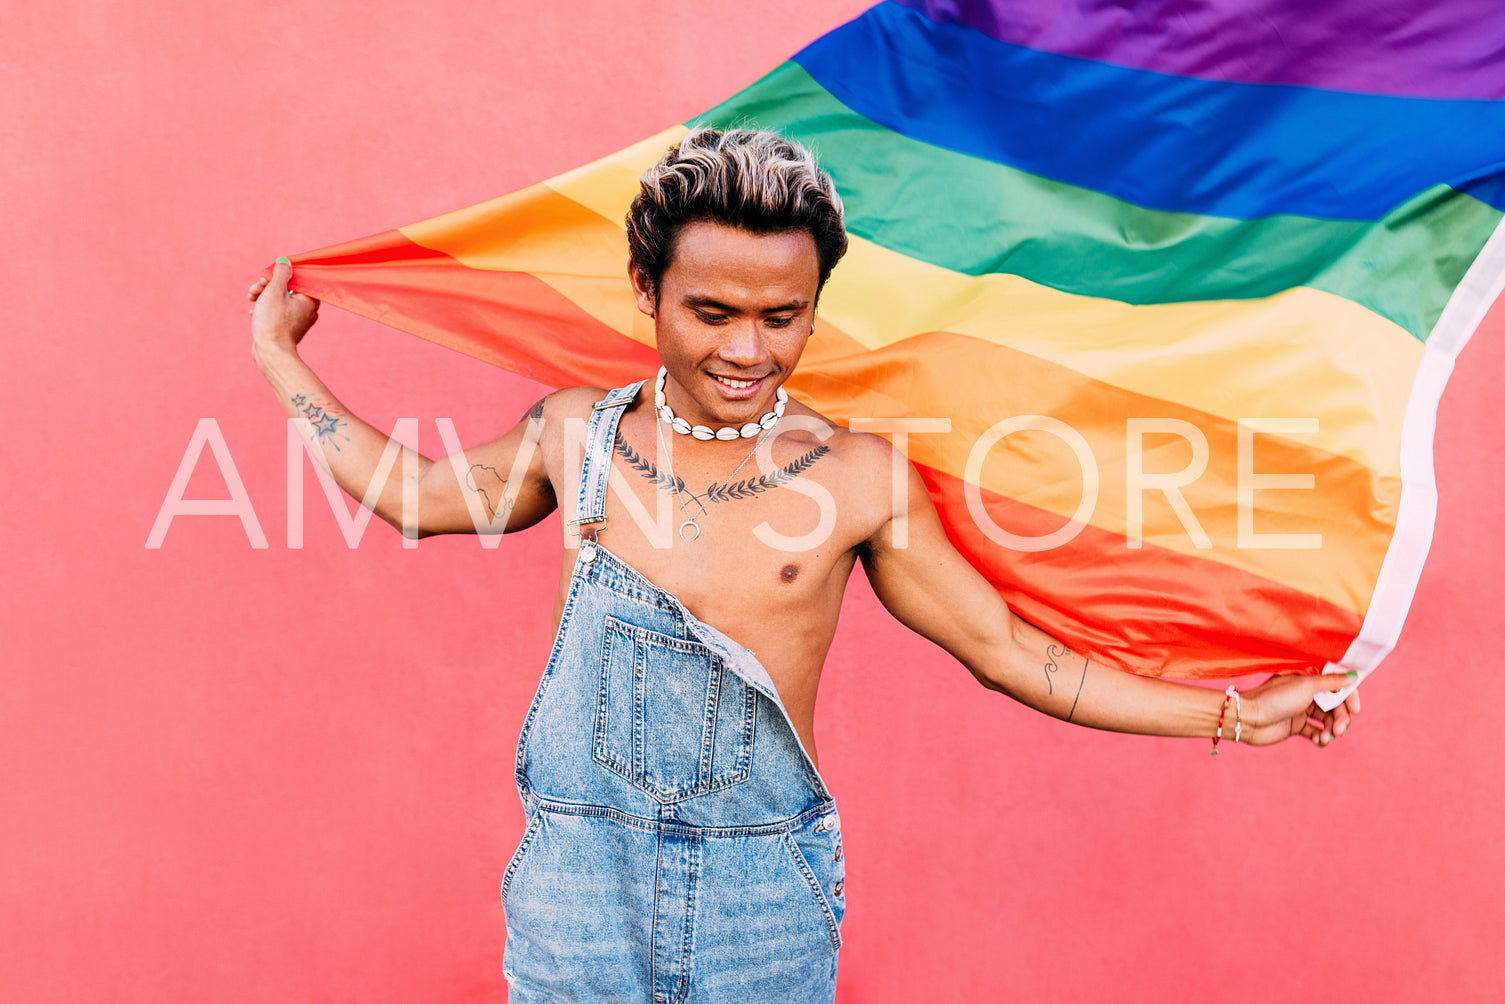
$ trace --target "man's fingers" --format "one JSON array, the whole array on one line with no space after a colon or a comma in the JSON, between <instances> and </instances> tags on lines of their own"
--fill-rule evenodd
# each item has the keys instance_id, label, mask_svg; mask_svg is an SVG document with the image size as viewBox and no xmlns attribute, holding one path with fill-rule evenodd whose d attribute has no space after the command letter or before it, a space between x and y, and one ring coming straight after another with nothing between
<instances>
[{"instance_id":1,"label":"man's fingers","mask_svg":"<svg viewBox=\"0 0 1505 1004\"><path fill-rule=\"evenodd\" d=\"M1346 701L1332 711L1333 727L1334 736L1343 736L1350 726L1350 716Z\"/></svg>"},{"instance_id":2,"label":"man's fingers","mask_svg":"<svg viewBox=\"0 0 1505 1004\"><path fill-rule=\"evenodd\" d=\"M1316 746L1324 748L1332 743L1335 737L1331 729L1320 723L1308 722L1302 729L1300 734L1310 739Z\"/></svg>"},{"instance_id":3,"label":"man's fingers","mask_svg":"<svg viewBox=\"0 0 1505 1004\"><path fill-rule=\"evenodd\" d=\"M1335 738L1334 725L1334 719L1331 713L1325 713L1313 706L1307 710L1299 733L1312 739L1318 746L1326 746Z\"/></svg>"}]
</instances>

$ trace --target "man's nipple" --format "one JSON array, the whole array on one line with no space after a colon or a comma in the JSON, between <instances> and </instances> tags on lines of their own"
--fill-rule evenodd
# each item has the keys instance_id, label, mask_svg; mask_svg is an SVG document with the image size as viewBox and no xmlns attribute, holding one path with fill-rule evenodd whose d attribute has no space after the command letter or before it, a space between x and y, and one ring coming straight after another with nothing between
<instances>
[{"instance_id":1,"label":"man's nipple","mask_svg":"<svg viewBox=\"0 0 1505 1004\"><path fill-rule=\"evenodd\" d=\"M799 574L800 570L799 566L793 563L784 565L780 573L781 580L785 583L791 583L795 581Z\"/></svg>"}]
</instances>

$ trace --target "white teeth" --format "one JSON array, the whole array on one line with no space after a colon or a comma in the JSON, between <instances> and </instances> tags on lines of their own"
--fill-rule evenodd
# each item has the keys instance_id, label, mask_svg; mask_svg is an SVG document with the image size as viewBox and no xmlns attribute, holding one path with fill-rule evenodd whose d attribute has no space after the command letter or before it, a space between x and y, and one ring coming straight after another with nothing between
<instances>
[{"instance_id":1,"label":"white teeth","mask_svg":"<svg viewBox=\"0 0 1505 1004\"><path fill-rule=\"evenodd\" d=\"M744 389L753 385L758 381L749 380L743 381L726 378L716 377L718 381L737 389Z\"/></svg>"}]
</instances>

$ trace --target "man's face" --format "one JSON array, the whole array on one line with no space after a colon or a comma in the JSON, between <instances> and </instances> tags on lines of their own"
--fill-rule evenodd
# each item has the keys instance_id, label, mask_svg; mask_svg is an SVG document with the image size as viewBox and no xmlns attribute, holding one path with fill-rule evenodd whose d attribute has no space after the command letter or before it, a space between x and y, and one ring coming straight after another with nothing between
<instances>
[{"instance_id":1,"label":"man's face","mask_svg":"<svg viewBox=\"0 0 1505 1004\"><path fill-rule=\"evenodd\" d=\"M796 366L811 330L820 271L814 238L804 229L762 235L712 222L696 222L684 227L654 297L636 271L632 275L640 309L654 317L659 353L668 373L665 397L675 413L691 423L716 427L754 422L773 407L775 392Z\"/></svg>"}]
</instances>

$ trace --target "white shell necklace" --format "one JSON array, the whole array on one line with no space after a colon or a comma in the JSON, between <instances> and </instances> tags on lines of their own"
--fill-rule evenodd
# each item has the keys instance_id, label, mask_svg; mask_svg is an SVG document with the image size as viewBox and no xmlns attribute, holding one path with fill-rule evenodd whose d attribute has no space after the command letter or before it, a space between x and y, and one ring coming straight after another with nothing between
<instances>
[{"instance_id":1,"label":"white shell necklace","mask_svg":"<svg viewBox=\"0 0 1505 1004\"><path fill-rule=\"evenodd\" d=\"M788 396L782 385L777 390L775 407L756 422L751 422L739 428L729 426L716 430L700 425L692 426L685 420L675 415L665 401L665 391L667 368L662 366L658 372L655 387L655 409L662 422L668 425L677 433L692 436L697 439L706 440L716 439L726 441L742 438L752 438L773 427L784 414Z\"/></svg>"}]
</instances>

